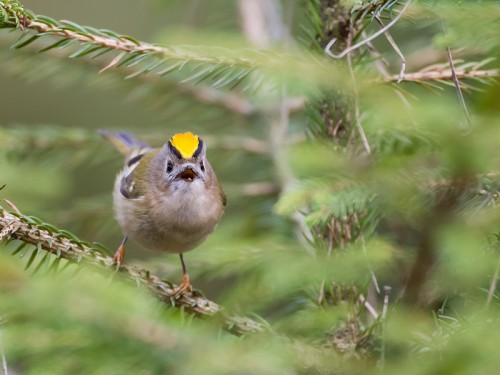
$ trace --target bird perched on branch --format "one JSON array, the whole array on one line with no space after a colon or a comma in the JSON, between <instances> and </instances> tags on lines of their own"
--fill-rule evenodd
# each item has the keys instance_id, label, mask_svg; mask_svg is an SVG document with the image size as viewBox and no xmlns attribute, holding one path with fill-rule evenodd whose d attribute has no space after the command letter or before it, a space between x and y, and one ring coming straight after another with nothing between
<instances>
[{"instance_id":1,"label":"bird perched on branch","mask_svg":"<svg viewBox=\"0 0 500 375\"><path fill-rule=\"evenodd\" d=\"M182 254L195 248L213 231L223 215L226 198L215 173L206 157L206 146L199 137L190 132L175 135L166 142L162 148L152 148L125 132L112 132L105 130L99 131L125 158L125 168L117 175L113 193L115 215L124 233L124 238L114 256L114 261L119 265L123 264L125 253L125 244L128 238L147 249L172 253L179 253L183 271L183 280L175 294L193 290Z\"/></svg>"}]
</instances>

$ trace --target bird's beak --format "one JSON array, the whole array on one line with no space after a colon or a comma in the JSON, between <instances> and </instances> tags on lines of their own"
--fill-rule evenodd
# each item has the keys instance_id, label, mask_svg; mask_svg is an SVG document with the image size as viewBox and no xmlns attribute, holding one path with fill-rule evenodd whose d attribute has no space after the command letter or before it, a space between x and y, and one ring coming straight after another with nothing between
<instances>
[{"instance_id":1,"label":"bird's beak","mask_svg":"<svg viewBox=\"0 0 500 375\"><path fill-rule=\"evenodd\" d=\"M196 172L190 167L188 167L176 176L179 178L189 182L192 182L197 176Z\"/></svg>"}]
</instances>

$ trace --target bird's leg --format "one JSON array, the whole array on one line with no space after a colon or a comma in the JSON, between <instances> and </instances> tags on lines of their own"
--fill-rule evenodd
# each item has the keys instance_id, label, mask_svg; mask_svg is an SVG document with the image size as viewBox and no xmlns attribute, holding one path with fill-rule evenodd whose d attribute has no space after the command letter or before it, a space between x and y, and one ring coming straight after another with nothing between
<instances>
[{"instance_id":1,"label":"bird's leg","mask_svg":"<svg viewBox=\"0 0 500 375\"><path fill-rule=\"evenodd\" d=\"M113 258L114 263L119 267L123 264L124 259L125 255L125 244L129 236L125 235L120 245L114 255Z\"/></svg>"},{"instance_id":2,"label":"bird's leg","mask_svg":"<svg viewBox=\"0 0 500 375\"><path fill-rule=\"evenodd\" d=\"M181 283L179 287L175 290L175 295L179 295L184 293L187 292L191 292L192 288L187 270L183 257L183 255L181 252L180 257L180 258L183 270L183 278Z\"/></svg>"}]
</instances>

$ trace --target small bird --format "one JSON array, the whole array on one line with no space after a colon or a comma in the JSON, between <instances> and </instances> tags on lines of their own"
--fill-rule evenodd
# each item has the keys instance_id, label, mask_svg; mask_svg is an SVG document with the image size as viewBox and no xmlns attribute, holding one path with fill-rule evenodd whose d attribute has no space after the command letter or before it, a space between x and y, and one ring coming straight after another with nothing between
<instances>
[{"instance_id":1,"label":"small bird","mask_svg":"<svg viewBox=\"0 0 500 375\"><path fill-rule=\"evenodd\" d=\"M172 253L179 253L183 271L183 280L175 294L181 294L192 289L184 259L183 253L195 248L214 230L223 215L226 197L211 166L206 157L206 146L200 138L191 132L176 134L165 143L162 148L152 148L137 139L129 133L100 130L100 134L106 138L117 150L125 156L125 167L116 177L113 194L115 215L125 235L113 258L119 266L123 263L125 255L125 244L128 238L147 249Z\"/></svg>"}]
</instances>

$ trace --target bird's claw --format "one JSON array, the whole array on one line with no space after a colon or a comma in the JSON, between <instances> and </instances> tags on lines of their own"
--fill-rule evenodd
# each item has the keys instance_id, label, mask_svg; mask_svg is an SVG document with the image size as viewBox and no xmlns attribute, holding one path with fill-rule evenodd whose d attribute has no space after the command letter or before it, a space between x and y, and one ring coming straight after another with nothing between
<instances>
[{"instance_id":1,"label":"bird's claw","mask_svg":"<svg viewBox=\"0 0 500 375\"><path fill-rule=\"evenodd\" d=\"M118 248L113 257L113 263L116 264L118 270L120 268L124 261L125 253L125 248L124 244L121 244Z\"/></svg>"},{"instance_id":2,"label":"bird's claw","mask_svg":"<svg viewBox=\"0 0 500 375\"><path fill-rule=\"evenodd\" d=\"M183 294L188 293L192 294L192 286L190 282L189 276L186 272L183 277L181 284L176 288L174 290L174 297L178 297Z\"/></svg>"}]
</instances>

